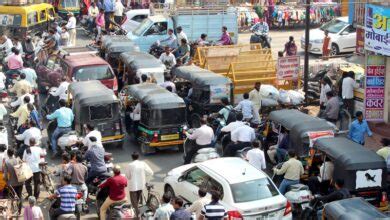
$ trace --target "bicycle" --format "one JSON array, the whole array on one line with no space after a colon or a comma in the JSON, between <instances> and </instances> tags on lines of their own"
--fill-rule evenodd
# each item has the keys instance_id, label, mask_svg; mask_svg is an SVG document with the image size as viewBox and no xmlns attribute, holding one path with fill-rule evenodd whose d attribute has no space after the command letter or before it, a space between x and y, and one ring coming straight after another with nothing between
<instances>
[{"instance_id":1,"label":"bicycle","mask_svg":"<svg viewBox=\"0 0 390 220\"><path fill-rule=\"evenodd\" d=\"M0 213L6 214L6 218L4 219L10 219L17 218L19 215L19 202L21 198L19 198L15 191L13 187L9 185L6 185L4 190L6 193L5 200L2 201L0 207Z\"/></svg>"},{"instance_id":2,"label":"bicycle","mask_svg":"<svg viewBox=\"0 0 390 220\"><path fill-rule=\"evenodd\" d=\"M142 199L141 204L144 206L148 207L151 212L152 210L153 214L160 206L160 202L159 198L160 198L159 194L155 191L153 191L154 185L152 184L146 183L147 194L145 196L145 193L142 193ZM144 202L146 203L143 203Z\"/></svg>"},{"instance_id":3,"label":"bicycle","mask_svg":"<svg viewBox=\"0 0 390 220\"><path fill-rule=\"evenodd\" d=\"M48 163L46 162L42 162L39 164L41 171L41 181L46 191L50 194L54 194L54 190L55 191L53 182L50 176L51 174L51 173L48 169Z\"/></svg>"}]
</instances>

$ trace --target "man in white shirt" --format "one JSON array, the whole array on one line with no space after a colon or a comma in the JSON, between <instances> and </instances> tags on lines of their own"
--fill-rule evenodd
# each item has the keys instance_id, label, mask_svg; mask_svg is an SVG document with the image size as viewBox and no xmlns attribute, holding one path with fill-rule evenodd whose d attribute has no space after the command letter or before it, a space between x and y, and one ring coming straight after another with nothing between
<instances>
[{"instance_id":1,"label":"man in white shirt","mask_svg":"<svg viewBox=\"0 0 390 220\"><path fill-rule=\"evenodd\" d=\"M203 188L199 188L198 193L199 199L194 202L191 206L185 210L191 213L195 213L196 217L196 219L199 219L200 215L201 217L201 212L203 208L205 205L210 203L211 201L209 197L207 197L207 189Z\"/></svg>"},{"instance_id":2,"label":"man in white shirt","mask_svg":"<svg viewBox=\"0 0 390 220\"><path fill-rule=\"evenodd\" d=\"M193 133L192 134L186 133L186 136L191 140L195 140L196 144L196 145L191 148L189 152L187 152L187 153L184 160L184 164L188 164L190 163L192 158L197 152L200 149L210 146L214 138L214 132L212 128L207 125L207 121L205 118L201 118L200 121L201 127L195 129Z\"/></svg>"},{"instance_id":3,"label":"man in white shirt","mask_svg":"<svg viewBox=\"0 0 390 220\"><path fill-rule=\"evenodd\" d=\"M66 27L68 31L70 36L69 38L69 42L70 42L69 46L76 46L76 21L77 23L75 16L74 18L74 14L71 12L69 12L68 15L69 18L67 23L65 27Z\"/></svg>"},{"instance_id":4,"label":"man in white shirt","mask_svg":"<svg viewBox=\"0 0 390 220\"><path fill-rule=\"evenodd\" d=\"M88 9L88 17L87 19L88 29L91 33L93 30L94 23L96 18L99 13L99 9L96 5L93 1Z\"/></svg>"},{"instance_id":5,"label":"man in white shirt","mask_svg":"<svg viewBox=\"0 0 390 220\"><path fill-rule=\"evenodd\" d=\"M176 59L175 57L171 52L170 48L167 45L165 48L165 53L162 53L159 59L160 59L161 62L168 68L172 67L176 65Z\"/></svg>"},{"instance_id":6,"label":"man in white shirt","mask_svg":"<svg viewBox=\"0 0 390 220\"><path fill-rule=\"evenodd\" d=\"M44 152L42 151L41 147L38 146L34 138L31 138L29 142L29 148L24 151L23 157L22 159L28 164L31 169L33 173L33 176L25 182L26 190L28 193L28 197L32 196L32 187L31 183L34 182L34 192L33 196L36 198L39 198L40 190L40 184L41 170L39 166L39 164L41 161L41 156L44 156Z\"/></svg>"},{"instance_id":7,"label":"man in white shirt","mask_svg":"<svg viewBox=\"0 0 390 220\"><path fill-rule=\"evenodd\" d=\"M231 139L232 143L228 144L224 150L223 149L223 154L225 157L234 156L237 150L244 149L242 148L251 146L251 143L256 139L255 130L249 126L248 125L244 125L237 128L231 132Z\"/></svg>"},{"instance_id":8,"label":"man in white shirt","mask_svg":"<svg viewBox=\"0 0 390 220\"><path fill-rule=\"evenodd\" d=\"M123 13L125 8L122 3L121 0L116 0L114 8L114 20L117 24L121 25L122 21L122 19Z\"/></svg>"},{"instance_id":9,"label":"man in white shirt","mask_svg":"<svg viewBox=\"0 0 390 220\"><path fill-rule=\"evenodd\" d=\"M142 194L142 190L145 188L146 182L146 176L153 176L153 172L152 170L147 163L144 162L139 160L139 155L136 151L132 155L133 162L132 162L128 165L128 169L126 175L126 176L128 180L128 188L130 192L130 198L132 205L135 209L136 215L139 216L140 212L139 214L138 204L140 200Z\"/></svg>"},{"instance_id":10,"label":"man in white shirt","mask_svg":"<svg viewBox=\"0 0 390 220\"><path fill-rule=\"evenodd\" d=\"M187 36L184 32L181 26L180 26L176 28L177 34L177 43L180 47L180 44L182 39L186 39L187 42L189 42Z\"/></svg>"},{"instance_id":11,"label":"man in white shirt","mask_svg":"<svg viewBox=\"0 0 390 220\"><path fill-rule=\"evenodd\" d=\"M161 201L163 201L162 202L161 206L157 209L154 215L154 219L163 220L170 220L170 217L171 215L175 210L172 205L171 203L171 199L172 199L171 195L167 193L164 193L164 194Z\"/></svg>"},{"instance_id":12,"label":"man in white shirt","mask_svg":"<svg viewBox=\"0 0 390 220\"><path fill-rule=\"evenodd\" d=\"M320 172L318 176L311 176L308 181L308 186L313 195L315 194L322 193L324 190L329 188L330 182L332 180L333 176L334 169L334 165L331 161L329 157L323 156L325 160L320 167Z\"/></svg>"},{"instance_id":13,"label":"man in white shirt","mask_svg":"<svg viewBox=\"0 0 390 220\"><path fill-rule=\"evenodd\" d=\"M243 96L244 100L240 101L239 103L234 109L242 112L244 119L244 120L249 122L251 121L253 117L254 107L252 103L249 99L249 95L248 93L244 93Z\"/></svg>"},{"instance_id":14,"label":"man in white shirt","mask_svg":"<svg viewBox=\"0 0 390 220\"><path fill-rule=\"evenodd\" d=\"M260 82L256 82L254 88L249 94L249 100L252 102L254 110L254 118L258 121L260 121L260 117L259 113L261 109L262 96L260 92L261 84Z\"/></svg>"},{"instance_id":15,"label":"man in white shirt","mask_svg":"<svg viewBox=\"0 0 390 220\"><path fill-rule=\"evenodd\" d=\"M34 104L34 95L32 95L28 93L27 94L25 90L22 90L21 93L22 95L19 97L18 97L16 101L10 103L10 106L13 108L17 107L23 104L27 104L29 103L24 103L24 97L28 96L29 98L29 102L30 104Z\"/></svg>"},{"instance_id":16,"label":"man in white shirt","mask_svg":"<svg viewBox=\"0 0 390 220\"><path fill-rule=\"evenodd\" d=\"M95 137L97 141L93 144L95 144L98 146L103 147L102 140L102 136L100 132L101 131L96 130L94 125L87 123L89 124L84 125L84 127L86 135L82 141L83 145L88 147L89 150L92 145L92 142L90 141L90 137Z\"/></svg>"},{"instance_id":17,"label":"man in white shirt","mask_svg":"<svg viewBox=\"0 0 390 220\"><path fill-rule=\"evenodd\" d=\"M260 148L261 143L258 141L253 141L252 144L253 149L249 150L246 155L246 158L250 164L259 170L265 170L266 168L266 162L264 153Z\"/></svg>"},{"instance_id":18,"label":"man in white shirt","mask_svg":"<svg viewBox=\"0 0 390 220\"><path fill-rule=\"evenodd\" d=\"M58 96L60 100L67 100L68 96L68 88L70 83L67 81L67 77L65 76L63 76L62 79L62 81L58 88L52 93L50 94L57 97Z\"/></svg>"},{"instance_id":19,"label":"man in white shirt","mask_svg":"<svg viewBox=\"0 0 390 220\"><path fill-rule=\"evenodd\" d=\"M11 52L12 46L13 48L13 44L11 40L12 39L10 39L5 35L3 35L0 39L0 50L5 50L7 55L9 55Z\"/></svg>"},{"instance_id":20,"label":"man in white shirt","mask_svg":"<svg viewBox=\"0 0 390 220\"><path fill-rule=\"evenodd\" d=\"M221 131L223 133L221 139L222 149L226 149L225 148L231 141L231 132L237 128L242 126L245 125L245 122L241 121L243 120L243 116L241 112L238 112L236 115L236 121L230 123L222 128Z\"/></svg>"},{"instance_id":21,"label":"man in white shirt","mask_svg":"<svg viewBox=\"0 0 390 220\"><path fill-rule=\"evenodd\" d=\"M166 89L168 86L172 88L172 92L175 93L176 93L176 88L175 84L171 81L171 78L168 74L166 77L165 75L165 79L164 83L160 84L160 86Z\"/></svg>"},{"instance_id":22,"label":"man in white shirt","mask_svg":"<svg viewBox=\"0 0 390 220\"><path fill-rule=\"evenodd\" d=\"M41 130L38 128L33 120L30 120L29 124L29 128L26 130L21 134L15 136L16 139L25 143L23 144L29 146L31 138L32 140L33 138L35 142L38 146L41 142L42 136Z\"/></svg>"},{"instance_id":23,"label":"man in white shirt","mask_svg":"<svg viewBox=\"0 0 390 220\"><path fill-rule=\"evenodd\" d=\"M343 79L342 84L342 97L345 107L349 112L351 115L352 117L354 114L354 99L353 101L354 95L354 89L357 88L358 88L358 86L354 79L354 73L355 72L351 71L347 73L346 72L346 77Z\"/></svg>"}]
</instances>

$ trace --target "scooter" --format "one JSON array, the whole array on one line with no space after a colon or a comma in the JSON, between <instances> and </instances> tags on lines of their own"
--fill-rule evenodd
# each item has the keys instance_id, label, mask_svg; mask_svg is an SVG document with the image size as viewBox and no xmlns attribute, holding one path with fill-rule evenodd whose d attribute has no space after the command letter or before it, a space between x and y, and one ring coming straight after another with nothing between
<instances>
[{"instance_id":1,"label":"scooter","mask_svg":"<svg viewBox=\"0 0 390 220\"><path fill-rule=\"evenodd\" d=\"M215 148L209 147L205 148L203 148L198 150L196 154L195 153L191 160L192 163L196 163L201 162L212 159L219 158L220 156ZM183 146L183 158L185 158L190 150L196 145L195 141L188 138L185 139ZM191 129L187 132L191 133L192 132Z\"/></svg>"},{"instance_id":2,"label":"scooter","mask_svg":"<svg viewBox=\"0 0 390 220\"><path fill-rule=\"evenodd\" d=\"M54 210L60 207L60 199L59 197L54 199L53 200L50 205L49 209L50 217ZM75 210L75 213L63 214L57 217L59 218L56 219L61 219L65 220L66 219L75 219L80 220L80 215L77 215ZM76 198L78 196L77 194Z\"/></svg>"},{"instance_id":3,"label":"scooter","mask_svg":"<svg viewBox=\"0 0 390 220\"><path fill-rule=\"evenodd\" d=\"M256 43L260 43L263 49L266 48L271 48L271 46L270 44L272 39L268 36L268 33L264 32L253 32L253 33L250 38L250 42L251 44Z\"/></svg>"}]
</instances>

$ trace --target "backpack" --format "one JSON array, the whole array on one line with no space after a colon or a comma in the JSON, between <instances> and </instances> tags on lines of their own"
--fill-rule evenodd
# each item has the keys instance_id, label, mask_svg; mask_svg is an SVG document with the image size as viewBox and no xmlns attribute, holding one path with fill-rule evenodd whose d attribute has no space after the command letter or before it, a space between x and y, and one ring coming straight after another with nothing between
<instances>
[{"instance_id":1,"label":"backpack","mask_svg":"<svg viewBox=\"0 0 390 220\"><path fill-rule=\"evenodd\" d=\"M237 113L235 109L234 109L231 105L229 109L227 105L226 107L223 108L225 108L230 111L229 112L228 116L226 120L226 124L228 124L232 122L236 121L236 115Z\"/></svg>"}]
</instances>

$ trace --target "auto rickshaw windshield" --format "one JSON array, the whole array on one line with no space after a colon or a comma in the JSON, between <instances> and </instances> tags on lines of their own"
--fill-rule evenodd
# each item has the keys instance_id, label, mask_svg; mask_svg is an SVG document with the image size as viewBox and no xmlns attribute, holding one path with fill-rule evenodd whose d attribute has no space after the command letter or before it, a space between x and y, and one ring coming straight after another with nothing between
<instances>
[{"instance_id":1,"label":"auto rickshaw windshield","mask_svg":"<svg viewBox=\"0 0 390 220\"><path fill-rule=\"evenodd\" d=\"M147 109L147 107L142 106L141 109L142 109L141 114L141 122L146 125L151 127L162 126L181 124L185 124L185 114L186 116L185 108L162 109Z\"/></svg>"},{"instance_id":2,"label":"auto rickshaw windshield","mask_svg":"<svg viewBox=\"0 0 390 220\"><path fill-rule=\"evenodd\" d=\"M103 105L91 106L89 108L89 113L90 119L91 121L96 120L112 119L113 117L112 104L105 104L107 105Z\"/></svg>"}]
</instances>

